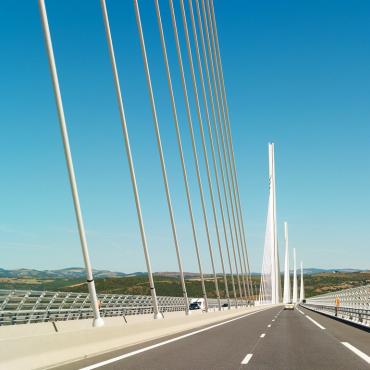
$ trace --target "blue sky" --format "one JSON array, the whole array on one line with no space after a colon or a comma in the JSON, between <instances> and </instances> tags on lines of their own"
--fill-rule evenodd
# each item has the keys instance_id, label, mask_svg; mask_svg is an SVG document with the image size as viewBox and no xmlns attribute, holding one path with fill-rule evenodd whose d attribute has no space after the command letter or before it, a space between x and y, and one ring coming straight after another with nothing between
<instances>
[{"instance_id":1,"label":"blue sky","mask_svg":"<svg viewBox=\"0 0 370 370\"><path fill-rule=\"evenodd\" d=\"M297 256L307 266L369 268L370 252L369 214L370 204L370 164L368 151L370 134L370 4L366 1L215 1L216 13L229 103L243 209L252 269L260 271L267 206L267 143L274 140L276 149L277 207L281 256L283 251L282 222L287 219L290 229L290 247L297 247ZM37 0L16 2L4 0L0 15L1 75L0 86L0 169L2 176L0 184L0 268L26 267L42 269L82 266L82 260L37 4ZM49 1L47 7L83 212L94 267L129 272L145 269L104 31L99 1ZM139 187L152 264L155 271L176 270L176 263L144 73L132 1L107 1ZM176 142L153 2L141 0L140 6L166 161L185 270L196 271L195 257ZM190 182L204 264L208 272L210 267L190 144L167 1L160 1ZM197 128L194 101L191 94L194 123ZM178 20L181 24L179 2L175 1ZM211 221L211 210L207 193L208 216ZM206 182L202 154L203 186ZM186 72L190 89L189 71L187 67ZM213 231L213 244L216 249L216 239ZM181 25L181 42L185 52Z\"/></svg>"}]
</instances>

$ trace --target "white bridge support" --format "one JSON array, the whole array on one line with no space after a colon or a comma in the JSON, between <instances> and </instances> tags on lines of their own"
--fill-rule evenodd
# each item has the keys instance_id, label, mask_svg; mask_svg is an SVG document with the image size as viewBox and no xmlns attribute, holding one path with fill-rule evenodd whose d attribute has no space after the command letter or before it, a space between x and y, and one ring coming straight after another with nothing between
<instances>
[{"instance_id":1,"label":"white bridge support","mask_svg":"<svg viewBox=\"0 0 370 370\"><path fill-rule=\"evenodd\" d=\"M260 302L276 304L281 303L281 284L278 251L277 229L276 222L276 200L275 177L274 145L274 144L270 142L268 146L269 158L269 198L267 220L264 251L263 261L261 277Z\"/></svg>"},{"instance_id":2,"label":"white bridge support","mask_svg":"<svg viewBox=\"0 0 370 370\"><path fill-rule=\"evenodd\" d=\"M296 251L294 247L293 252L293 257L294 261L293 268L293 296L292 301L294 304L298 303L298 291L297 280L297 276L296 257Z\"/></svg>"},{"instance_id":3,"label":"white bridge support","mask_svg":"<svg viewBox=\"0 0 370 370\"><path fill-rule=\"evenodd\" d=\"M304 286L304 282L303 267L303 263L301 260L301 272L300 289L300 296L299 300L301 303L305 299Z\"/></svg>"},{"instance_id":4,"label":"white bridge support","mask_svg":"<svg viewBox=\"0 0 370 370\"><path fill-rule=\"evenodd\" d=\"M285 255L284 276L284 284L283 299L283 303L289 303L291 299L290 279L289 258L289 248L288 227L288 223L284 221L285 248Z\"/></svg>"}]
</instances>

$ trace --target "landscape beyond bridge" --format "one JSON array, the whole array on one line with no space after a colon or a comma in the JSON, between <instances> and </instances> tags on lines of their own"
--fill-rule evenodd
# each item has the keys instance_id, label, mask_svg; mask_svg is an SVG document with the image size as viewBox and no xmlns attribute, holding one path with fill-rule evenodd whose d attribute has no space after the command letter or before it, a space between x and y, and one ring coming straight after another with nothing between
<instances>
[{"instance_id":1,"label":"landscape beyond bridge","mask_svg":"<svg viewBox=\"0 0 370 370\"><path fill-rule=\"evenodd\" d=\"M138 0L133 1L141 52L163 183L182 297L157 296L146 232L125 113L121 87L106 1L100 0L103 21L101 27L106 36L107 56L110 62L133 194L150 295L132 295L102 294L96 290L70 144L45 0L39 0L39 7L75 213L86 277L87 293L59 292L24 290L0 290L0 369L131 369L175 370L186 369L325 370L355 370L370 369L370 285L305 298L302 261L299 289L296 262L296 252L294 248L293 288L291 293L288 242L288 224L284 223L285 239L284 290L279 260L276 212L275 165L274 143L269 143L269 200L260 287L258 292L252 281L229 112L213 0L169 0L169 6L162 15L159 0L154 0L155 11L152 15L157 21L165 74L163 78L169 94L169 105L175 130L180 170L186 196L183 200L188 214L192 232L191 239L197 275L202 292L201 297L189 297L184 274L181 245L171 195L172 188L167 173L155 93L150 71L155 68L149 61ZM196 221L181 133L187 125L194 177L201 213L201 221ZM175 68L168 57L169 39L172 44ZM175 75L179 82L181 97L171 83ZM204 249L212 272L205 273ZM206 288L205 275L212 284L212 296ZM178 103L180 99L185 114L179 114ZM146 6L148 1L141 1L139 5ZM170 19L164 26L163 19Z\"/></svg>"},{"instance_id":2,"label":"landscape beyond bridge","mask_svg":"<svg viewBox=\"0 0 370 370\"><path fill-rule=\"evenodd\" d=\"M153 309L150 296L99 295L101 314L105 321L105 327L91 328L90 321L93 316L88 294L80 293L21 291L0 291L0 335L3 345L0 350L0 368L8 369L53 367L63 369L93 369L97 368L118 369L240 369L369 369L370 359L368 355L370 330L370 285L312 297L291 309L281 304L256 304L239 302L239 306L228 306L226 299L220 312L216 299L210 299L208 313L204 309L193 310L191 315L184 315L186 310L181 297L158 297L162 320L153 320ZM189 305L195 300L189 298Z\"/></svg>"}]
</instances>

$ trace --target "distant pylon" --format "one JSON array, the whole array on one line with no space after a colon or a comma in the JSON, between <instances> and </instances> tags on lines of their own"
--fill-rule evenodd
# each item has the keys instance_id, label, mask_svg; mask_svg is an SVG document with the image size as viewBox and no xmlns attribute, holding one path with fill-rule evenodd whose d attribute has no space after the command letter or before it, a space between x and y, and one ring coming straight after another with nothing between
<instances>
[{"instance_id":1,"label":"distant pylon","mask_svg":"<svg viewBox=\"0 0 370 370\"><path fill-rule=\"evenodd\" d=\"M293 303L297 303L297 294L298 296L297 287L297 279L296 262L296 252L294 247L293 251L294 257L294 263L293 280L293 297L292 301Z\"/></svg>"},{"instance_id":2,"label":"distant pylon","mask_svg":"<svg viewBox=\"0 0 370 370\"><path fill-rule=\"evenodd\" d=\"M299 301L302 302L305 298L304 292L304 288L303 271L303 264L301 260L301 274L300 291L300 297Z\"/></svg>"},{"instance_id":3,"label":"distant pylon","mask_svg":"<svg viewBox=\"0 0 370 370\"><path fill-rule=\"evenodd\" d=\"M268 146L269 158L269 198L267 219L265 239L263 263L261 277L261 282L263 295L262 300L274 304L281 302L281 285L280 270L278 254L278 246L276 220L276 201L275 178L274 144L270 142Z\"/></svg>"},{"instance_id":4,"label":"distant pylon","mask_svg":"<svg viewBox=\"0 0 370 370\"><path fill-rule=\"evenodd\" d=\"M273 274L272 293L273 293L272 302L276 304L280 302L281 296L281 289L280 282L281 284L280 274L280 270L278 252L277 228L276 217L276 192L275 169L274 144L275 143L269 143L269 165L271 189L272 201L273 210L272 214L273 230L273 245L272 264L273 268L272 270Z\"/></svg>"},{"instance_id":5,"label":"distant pylon","mask_svg":"<svg viewBox=\"0 0 370 370\"><path fill-rule=\"evenodd\" d=\"M291 299L290 285L290 281L289 260L289 256L288 235L288 226L287 222L284 222L284 226L285 244L285 259L284 280L284 288L283 299L283 303L289 303Z\"/></svg>"}]
</instances>

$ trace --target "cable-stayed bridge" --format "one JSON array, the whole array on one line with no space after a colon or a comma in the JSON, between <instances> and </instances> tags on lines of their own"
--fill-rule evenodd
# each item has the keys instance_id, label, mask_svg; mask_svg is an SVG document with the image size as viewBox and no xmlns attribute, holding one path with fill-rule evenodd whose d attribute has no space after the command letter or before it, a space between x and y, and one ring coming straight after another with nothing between
<instances>
[{"instance_id":1,"label":"cable-stayed bridge","mask_svg":"<svg viewBox=\"0 0 370 370\"><path fill-rule=\"evenodd\" d=\"M202 291L202 297L189 297L182 260L183 247L177 230L176 217L172 203L172 186L168 177L155 89L152 82L151 71L155 68L147 54L146 35L142 22L140 8L146 6L146 1L133 0L133 9L137 25L137 37L140 45L147 90L142 99L150 106L169 218L182 297L157 296L146 229L141 207L140 190L136 182L135 159L132 153L129 132L130 124L125 117L124 91L116 61L115 38L110 26L109 2L101 0L101 12L117 102L117 111L121 124L139 230L151 296L101 294L96 291L78 186L78 176L73 165L73 155L69 142L68 126L59 82L58 63L53 50L52 26L49 22L45 0L39 0L40 14L54 95L85 269L88 293L72 293L6 290L0 290L0 337L3 342L0 352L0 368L42 368L87 369L104 368L129 369L369 369L370 290L368 286L305 299L302 262L299 289L298 283L295 248L292 293L290 279L288 240L288 226L285 222L285 244L284 281L282 285L278 248L274 143L269 145L269 198L260 287L258 292L252 284L245 226L241 201L229 108L226 91L214 4L212 0L154 1L155 11L152 15L156 19L165 73L163 80L169 92L169 101L176 137L180 171L186 196L183 201L191 224L193 248ZM205 235L207 255L210 262L214 293L207 292L201 249L200 235ZM196 220L188 173L190 166L194 170L202 217ZM182 133L186 130L190 136L192 160L189 164L185 157ZM173 40L177 63L171 64L168 57L168 39ZM173 85L174 75L181 80L181 97L175 94ZM162 13L163 6L169 11L169 21L164 28ZM184 118L179 112L179 99L185 107ZM217 261L222 269L217 271ZM199 138L194 132L199 129Z\"/></svg>"}]
</instances>

